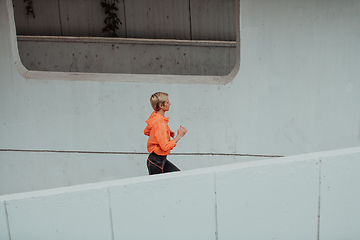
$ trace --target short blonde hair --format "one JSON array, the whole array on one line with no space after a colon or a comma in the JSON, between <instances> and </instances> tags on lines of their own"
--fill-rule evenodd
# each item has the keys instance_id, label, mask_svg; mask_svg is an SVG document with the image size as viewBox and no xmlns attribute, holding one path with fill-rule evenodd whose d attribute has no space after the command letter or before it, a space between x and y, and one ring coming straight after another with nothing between
<instances>
[{"instance_id":1,"label":"short blonde hair","mask_svg":"<svg viewBox=\"0 0 360 240\"><path fill-rule=\"evenodd\" d=\"M164 105L166 100L167 100L168 96L168 94L163 92L157 92L153 94L152 94L150 98L150 102L152 107L155 111L159 111L160 109L160 105Z\"/></svg>"}]
</instances>

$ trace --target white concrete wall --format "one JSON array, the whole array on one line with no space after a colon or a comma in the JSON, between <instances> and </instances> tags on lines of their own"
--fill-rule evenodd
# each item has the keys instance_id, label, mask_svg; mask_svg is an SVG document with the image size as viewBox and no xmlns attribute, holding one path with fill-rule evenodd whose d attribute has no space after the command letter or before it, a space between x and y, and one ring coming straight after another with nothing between
<instances>
[{"instance_id":1,"label":"white concrete wall","mask_svg":"<svg viewBox=\"0 0 360 240\"><path fill-rule=\"evenodd\" d=\"M0 151L0 195L47 189L89 183L93 183L112 180L143 176L148 174L146 164L147 154L113 153L62 152L34 152L24 151L20 152L14 151ZM180 155L173 155L168 158L182 170L187 170L227 164L260 160L266 158L266 156L238 156L216 155L197 155L193 154L187 157Z\"/></svg>"},{"instance_id":2,"label":"white concrete wall","mask_svg":"<svg viewBox=\"0 0 360 240\"><path fill-rule=\"evenodd\" d=\"M309 239L326 240L360 239L359 218L360 210L357 206L360 200L358 188L360 181L358 174L360 170L360 148L347 149L252 162L166 174L128 179L27 193L0 196L0 226L2 239L95 239L230 239Z\"/></svg>"},{"instance_id":3,"label":"white concrete wall","mask_svg":"<svg viewBox=\"0 0 360 240\"><path fill-rule=\"evenodd\" d=\"M279 155L290 155L359 146L360 104L360 60L359 1L309 0L270 1L260 0L242 0L240 9L241 53L240 70L232 73L234 77L228 84L220 85L217 78L197 76L178 77L154 75L111 75L81 74L65 75L58 73L42 73L23 70L19 73L20 65L16 53L16 43L13 19L7 15L12 3L8 0L0 3L0 149L34 150L77 151L102 152L123 152L142 153L146 151L146 138L143 134L144 122L151 112L148 96L157 91L169 92L172 105L169 115L171 128L176 129L180 124L187 127L189 133L179 143L173 152L184 154L181 161L191 162L193 157L184 153L225 153ZM22 156L16 151L8 161L15 160ZM127 155L121 155L119 161L127 159ZM102 176L96 175L92 180L96 181ZM59 158L66 159L65 153ZM96 169L98 165L88 167Z\"/></svg>"}]
</instances>

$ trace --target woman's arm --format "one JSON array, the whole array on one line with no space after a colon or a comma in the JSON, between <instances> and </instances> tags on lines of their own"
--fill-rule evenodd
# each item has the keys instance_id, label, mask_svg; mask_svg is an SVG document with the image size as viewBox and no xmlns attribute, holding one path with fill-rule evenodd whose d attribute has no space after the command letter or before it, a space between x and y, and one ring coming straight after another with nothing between
<instances>
[{"instance_id":1,"label":"woman's arm","mask_svg":"<svg viewBox=\"0 0 360 240\"><path fill-rule=\"evenodd\" d=\"M163 151L167 151L171 150L175 147L177 142L185 135L187 131L186 128L185 128L181 126L180 127L177 132L177 136L172 140L170 140L170 138L168 130L168 125L165 123L159 122L156 126L155 133L155 137L160 147Z\"/></svg>"},{"instance_id":2,"label":"woman's arm","mask_svg":"<svg viewBox=\"0 0 360 240\"><path fill-rule=\"evenodd\" d=\"M162 151L166 152L167 151L171 150L176 146L176 142L175 139L171 140L170 139L170 135L168 129L169 129L167 123L160 121L158 123L154 125L154 129L153 129L156 141L159 145Z\"/></svg>"},{"instance_id":3,"label":"woman's arm","mask_svg":"<svg viewBox=\"0 0 360 240\"><path fill-rule=\"evenodd\" d=\"M176 143L187 133L187 131L185 127L180 126L177 132L177 135L174 139Z\"/></svg>"}]
</instances>

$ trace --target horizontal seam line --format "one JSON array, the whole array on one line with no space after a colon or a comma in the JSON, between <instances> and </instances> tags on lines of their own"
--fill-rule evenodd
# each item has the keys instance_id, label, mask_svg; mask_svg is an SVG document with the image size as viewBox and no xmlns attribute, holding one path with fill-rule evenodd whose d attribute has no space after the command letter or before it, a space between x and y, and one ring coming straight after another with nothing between
<instances>
[{"instance_id":1,"label":"horizontal seam line","mask_svg":"<svg viewBox=\"0 0 360 240\"><path fill-rule=\"evenodd\" d=\"M44 153L68 153L89 154L107 154L128 155L137 155L135 154L143 155L147 155L150 153L144 152L115 152L108 151L110 152L100 151L86 151L64 150L35 150L27 149L29 150L23 149L0 149L0 152L23 152ZM201 156L205 155L212 156L241 156L262 157L270 157L268 158L285 157L281 155L277 155L255 154L250 154L230 153L172 153L169 155L188 155Z\"/></svg>"}]
</instances>

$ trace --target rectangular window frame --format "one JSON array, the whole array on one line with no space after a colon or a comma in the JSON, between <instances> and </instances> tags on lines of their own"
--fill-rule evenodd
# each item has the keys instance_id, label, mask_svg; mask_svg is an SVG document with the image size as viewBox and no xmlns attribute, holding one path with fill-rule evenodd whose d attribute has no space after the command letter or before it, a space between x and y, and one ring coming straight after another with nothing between
<instances>
[{"instance_id":1,"label":"rectangular window frame","mask_svg":"<svg viewBox=\"0 0 360 240\"><path fill-rule=\"evenodd\" d=\"M82 81L114 82L154 83L186 84L203 84L224 85L232 81L238 73L240 66L240 0L236 1L236 57L235 66L229 74L225 76L212 76L190 75L169 75L147 74L126 74L104 73L94 73L72 72L35 71L26 69L21 61L18 49L16 30L14 15L12 0L7 0L7 9L10 31L10 36L12 52L13 62L20 75L27 79L48 80Z\"/></svg>"}]
</instances>

